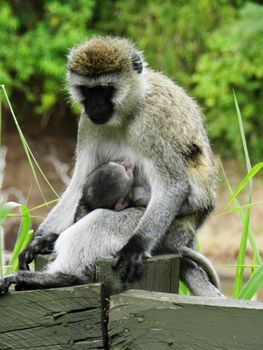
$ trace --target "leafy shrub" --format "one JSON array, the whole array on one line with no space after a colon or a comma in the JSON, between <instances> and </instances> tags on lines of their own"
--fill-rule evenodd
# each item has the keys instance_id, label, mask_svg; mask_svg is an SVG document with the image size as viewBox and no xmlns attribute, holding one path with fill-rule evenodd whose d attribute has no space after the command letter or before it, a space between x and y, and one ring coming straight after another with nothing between
<instances>
[{"instance_id":1,"label":"leafy shrub","mask_svg":"<svg viewBox=\"0 0 263 350\"><path fill-rule=\"evenodd\" d=\"M153 68L163 71L193 94L205 108L208 121L208 132L222 155L241 153L241 143L237 133L238 125L233 104L232 90L234 88L243 113L245 128L250 149L254 159L259 160L263 149L260 126L262 111L262 46L262 18L263 6L250 1L236 0L224 0L216 1L210 0L168 1L154 0L143 1L109 0L85 0L63 1L59 0L19 1L1 0L0 5L0 84L6 84L12 99L23 118L20 122L29 120L33 113L47 117L54 114L60 126L59 116L63 117L70 113L65 97L64 87L66 56L69 48L94 33L123 35L133 39L140 48L145 51L146 59Z\"/></svg>"},{"instance_id":2,"label":"leafy shrub","mask_svg":"<svg viewBox=\"0 0 263 350\"><path fill-rule=\"evenodd\" d=\"M240 142L239 129L236 116L236 112L233 106L233 89L235 92L242 112L245 130L247 134L247 141L251 151L252 159L259 159L263 152L262 132L263 98L262 82L263 74L263 7L255 4L248 4L239 10L239 18L230 25L224 26L220 28L210 35L207 40L208 50L201 57L198 62L196 73L194 77L196 84L195 92L196 96L202 100L203 104L207 109L208 124L209 132L213 140L217 142L217 146L221 144L221 153L225 154L229 151L235 150L237 154L242 154L242 143Z\"/></svg>"},{"instance_id":3,"label":"leafy shrub","mask_svg":"<svg viewBox=\"0 0 263 350\"><path fill-rule=\"evenodd\" d=\"M1 84L6 84L9 89L15 89L17 96L16 101L26 99L26 103L32 104L36 106L35 110L38 114L42 114L50 110L63 94L65 75L65 70L66 56L70 47L74 44L86 38L91 32L88 28L89 22L92 16L95 0L77 0L68 2L62 1L52 0L13 2L6 0L2 0L0 4L0 78Z\"/></svg>"}]
</instances>

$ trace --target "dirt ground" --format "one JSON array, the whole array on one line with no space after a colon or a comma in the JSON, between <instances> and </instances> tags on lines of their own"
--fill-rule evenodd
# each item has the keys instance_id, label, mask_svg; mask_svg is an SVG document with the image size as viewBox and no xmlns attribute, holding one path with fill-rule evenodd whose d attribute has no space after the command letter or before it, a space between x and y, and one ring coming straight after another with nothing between
<instances>
[{"instance_id":1,"label":"dirt ground","mask_svg":"<svg viewBox=\"0 0 263 350\"><path fill-rule=\"evenodd\" d=\"M237 213L222 215L225 206L229 198L229 194L224 180L222 174L219 174L218 193L217 208L200 230L198 236L202 252L212 259L217 268L223 270L226 275L233 274L234 268L229 265L235 264L239 247L242 230L242 226ZM22 147L16 132L10 132L5 136L4 143L7 147L7 154L2 195L2 200L25 202L32 208L42 203L43 200L37 188ZM38 137L28 136L28 142L34 154L51 183L58 193L62 193L69 178L73 163L74 151L74 142L73 138L62 136L57 137L51 136L45 136L40 141ZM253 205L251 220L251 225L262 254L263 254L263 204ZM228 178L234 189L241 181L245 173L235 160L224 162L224 167ZM11 250L19 225L18 219L10 219L6 225L5 232L6 249ZM254 189L253 202L263 201L263 183L262 178L257 178L254 182ZM34 212L34 214L40 218L33 218L33 226L35 229L50 209L46 207ZM56 198L43 180L40 185L47 200ZM245 205L247 198L247 194L245 191L240 197L240 202ZM248 247L247 256L248 256L247 263L251 262L251 249Z\"/></svg>"}]
</instances>

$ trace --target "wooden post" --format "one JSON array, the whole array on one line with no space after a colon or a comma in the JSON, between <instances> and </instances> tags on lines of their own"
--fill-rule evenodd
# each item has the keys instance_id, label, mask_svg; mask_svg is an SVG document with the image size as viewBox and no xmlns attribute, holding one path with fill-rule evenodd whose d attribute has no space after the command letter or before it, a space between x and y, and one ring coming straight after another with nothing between
<instances>
[{"instance_id":1,"label":"wooden post","mask_svg":"<svg viewBox=\"0 0 263 350\"><path fill-rule=\"evenodd\" d=\"M97 260L93 282L98 282L103 284L105 288L105 295L109 296L123 291L129 289L142 289L151 291L155 291L171 293L178 293L179 283L179 276L180 258L176 255L159 255L146 260L144 264L143 273L140 279L131 283L122 283L120 279L120 270L113 270L112 265L113 259L109 259ZM47 264L50 259L48 255L41 255L35 258L35 270L42 270Z\"/></svg>"},{"instance_id":2,"label":"wooden post","mask_svg":"<svg viewBox=\"0 0 263 350\"><path fill-rule=\"evenodd\" d=\"M100 260L96 261L96 267L95 282L103 283L106 291L106 295L110 295L118 293L128 289L141 289L151 291L157 291L171 293L178 293L179 283L179 257L175 255L159 255L146 260L144 264L143 272L141 278L131 283L123 283L120 279L120 270L112 270L112 264L113 260L111 259Z\"/></svg>"}]
</instances>

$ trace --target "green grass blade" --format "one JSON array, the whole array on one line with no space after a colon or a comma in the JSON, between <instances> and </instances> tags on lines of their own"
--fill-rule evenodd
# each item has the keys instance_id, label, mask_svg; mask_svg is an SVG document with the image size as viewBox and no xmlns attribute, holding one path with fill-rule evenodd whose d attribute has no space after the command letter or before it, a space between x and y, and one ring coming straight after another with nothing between
<instances>
[{"instance_id":1,"label":"green grass blade","mask_svg":"<svg viewBox=\"0 0 263 350\"><path fill-rule=\"evenodd\" d=\"M260 287L263 286L263 265L261 265L255 272L251 278L250 278L241 291L239 295L239 298L242 299L251 299Z\"/></svg>"},{"instance_id":2,"label":"green grass blade","mask_svg":"<svg viewBox=\"0 0 263 350\"><path fill-rule=\"evenodd\" d=\"M244 188L252 179L263 167L263 162L259 162L254 166L244 178L240 184L239 185L237 189L232 195L225 208L226 208L231 204L233 200Z\"/></svg>"},{"instance_id":3,"label":"green grass blade","mask_svg":"<svg viewBox=\"0 0 263 350\"><path fill-rule=\"evenodd\" d=\"M249 226L248 237L249 241L253 252L254 260L257 265L261 265L261 259L259 249L258 249L254 234L250 227ZM244 226L245 218L245 216L240 204L236 197L235 199L234 197L233 203L235 204L237 212L239 216L243 226ZM233 190L228 180L222 164L222 162L220 162L221 169L227 186L230 196L233 194ZM249 204L245 206L249 206L251 204Z\"/></svg>"},{"instance_id":4,"label":"green grass blade","mask_svg":"<svg viewBox=\"0 0 263 350\"><path fill-rule=\"evenodd\" d=\"M191 293L184 283L180 280L179 283L179 294L182 295L191 295Z\"/></svg>"},{"instance_id":5,"label":"green grass blade","mask_svg":"<svg viewBox=\"0 0 263 350\"><path fill-rule=\"evenodd\" d=\"M22 216L22 220L20 229L11 258L5 272L6 275L11 273L14 272L14 267L18 259L18 257L20 253L23 249L24 243L26 241L30 227L31 222L30 213L27 207L23 206L24 205L19 205L19 208L21 212Z\"/></svg>"},{"instance_id":6,"label":"green grass blade","mask_svg":"<svg viewBox=\"0 0 263 350\"><path fill-rule=\"evenodd\" d=\"M14 202L10 202L6 203L0 207L0 226L1 226L11 213L12 210L18 207L21 213L22 217L21 225L17 240L8 266L6 270L6 274L12 272L13 270L12 266L14 265L17 259L19 254L22 250L24 242L25 241L29 231L31 222L29 209L24 206L18 203Z\"/></svg>"},{"instance_id":7,"label":"green grass blade","mask_svg":"<svg viewBox=\"0 0 263 350\"><path fill-rule=\"evenodd\" d=\"M34 155L28 145L27 143L28 150L36 166L44 179L52 191L56 196L59 200L60 197L51 184L45 175L37 161Z\"/></svg>"},{"instance_id":8,"label":"green grass blade","mask_svg":"<svg viewBox=\"0 0 263 350\"><path fill-rule=\"evenodd\" d=\"M236 271L235 276L233 293L233 297L236 298L238 297L242 288L243 280L244 265L245 261L248 232L250 216L250 211L251 207L248 207L246 211L245 216L243 228L240 245L238 254Z\"/></svg>"},{"instance_id":9,"label":"green grass blade","mask_svg":"<svg viewBox=\"0 0 263 350\"><path fill-rule=\"evenodd\" d=\"M45 202L46 202L45 198L40 186L36 173L33 163L34 162L39 171L49 186L50 188L59 199L59 196L50 183L43 172L32 152L26 140L20 127L14 112L10 101L8 96L4 85L1 85L3 91L9 108L14 121L18 131L22 144L23 147L31 169L38 188Z\"/></svg>"},{"instance_id":10,"label":"green grass blade","mask_svg":"<svg viewBox=\"0 0 263 350\"><path fill-rule=\"evenodd\" d=\"M250 204L241 205L238 207L236 207L225 211L219 214L215 215L216 218L232 213L239 211L242 209L246 209L249 206L253 207L257 205L262 205L263 203L263 201L255 201L257 202L253 202Z\"/></svg>"},{"instance_id":11,"label":"green grass blade","mask_svg":"<svg viewBox=\"0 0 263 350\"><path fill-rule=\"evenodd\" d=\"M27 246L30 242L33 236L33 230L29 230L23 243L20 251L23 251ZM13 265L9 264L10 268L9 272L6 272L6 274L13 273L18 270L19 266L18 256L17 258L16 256L16 260L15 258Z\"/></svg>"},{"instance_id":12,"label":"green grass blade","mask_svg":"<svg viewBox=\"0 0 263 350\"><path fill-rule=\"evenodd\" d=\"M20 204L15 202L8 202L4 204L0 207L0 226L2 226L2 225L7 218L9 214L10 214L12 210L20 206Z\"/></svg>"},{"instance_id":13,"label":"green grass blade","mask_svg":"<svg viewBox=\"0 0 263 350\"><path fill-rule=\"evenodd\" d=\"M251 169L251 164L247 146L245 134L243 124L242 118L238 103L236 97L234 90L233 92L235 105L237 113L239 125L242 142L245 158L247 168L247 172L249 173ZM250 185L252 188L252 183L250 182L251 185Z\"/></svg>"},{"instance_id":14,"label":"green grass blade","mask_svg":"<svg viewBox=\"0 0 263 350\"><path fill-rule=\"evenodd\" d=\"M50 201L49 201L43 204L41 204L37 206L30 209L30 212L37 210L50 205L57 203L59 199L55 199Z\"/></svg>"},{"instance_id":15,"label":"green grass blade","mask_svg":"<svg viewBox=\"0 0 263 350\"><path fill-rule=\"evenodd\" d=\"M241 291L243 280L244 267L246 254L246 249L248 237L249 227L251 208L252 197L253 185L252 178L250 178L248 183L249 185L249 195L248 202L249 206L246 210L240 245L238 256L237 265L234 284L233 297L238 297ZM233 90L235 105L236 109L238 118L239 126L242 142L246 163L247 171L248 175L251 171L251 164L247 146L244 128L242 118L237 100Z\"/></svg>"},{"instance_id":16,"label":"green grass blade","mask_svg":"<svg viewBox=\"0 0 263 350\"><path fill-rule=\"evenodd\" d=\"M2 85L2 89L3 91L8 104L8 106L14 121L18 131L22 145L26 155L28 161L35 180L38 188L44 201L46 202L46 200L40 186L34 167L28 150L28 146L26 142L25 138L21 129L19 125L16 117L6 91L4 85Z\"/></svg>"}]
</instances>

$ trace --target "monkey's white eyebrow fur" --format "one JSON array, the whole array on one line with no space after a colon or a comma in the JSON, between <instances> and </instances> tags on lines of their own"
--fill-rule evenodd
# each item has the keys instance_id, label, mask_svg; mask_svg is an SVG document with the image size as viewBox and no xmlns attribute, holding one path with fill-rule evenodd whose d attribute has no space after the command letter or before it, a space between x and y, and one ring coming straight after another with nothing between
<instances>
[{"instance_id":1,"label":"monkey's white eyebrow fur","mask_svg":"<svg viewBox=\"0 0 263 350\"><path fill-rule=\"evenodd\" d=\"M120 78L121 74L122 73L112 73L99 76L95 77L88 77L82 76L75 72L69 71L67 73L67 79L70 85L74 86L75 85L83 85L87 86L92 87L100 85L102 86L105 85L113 85L113 84L118 82Z\"/></svg>"}]
</instances>

